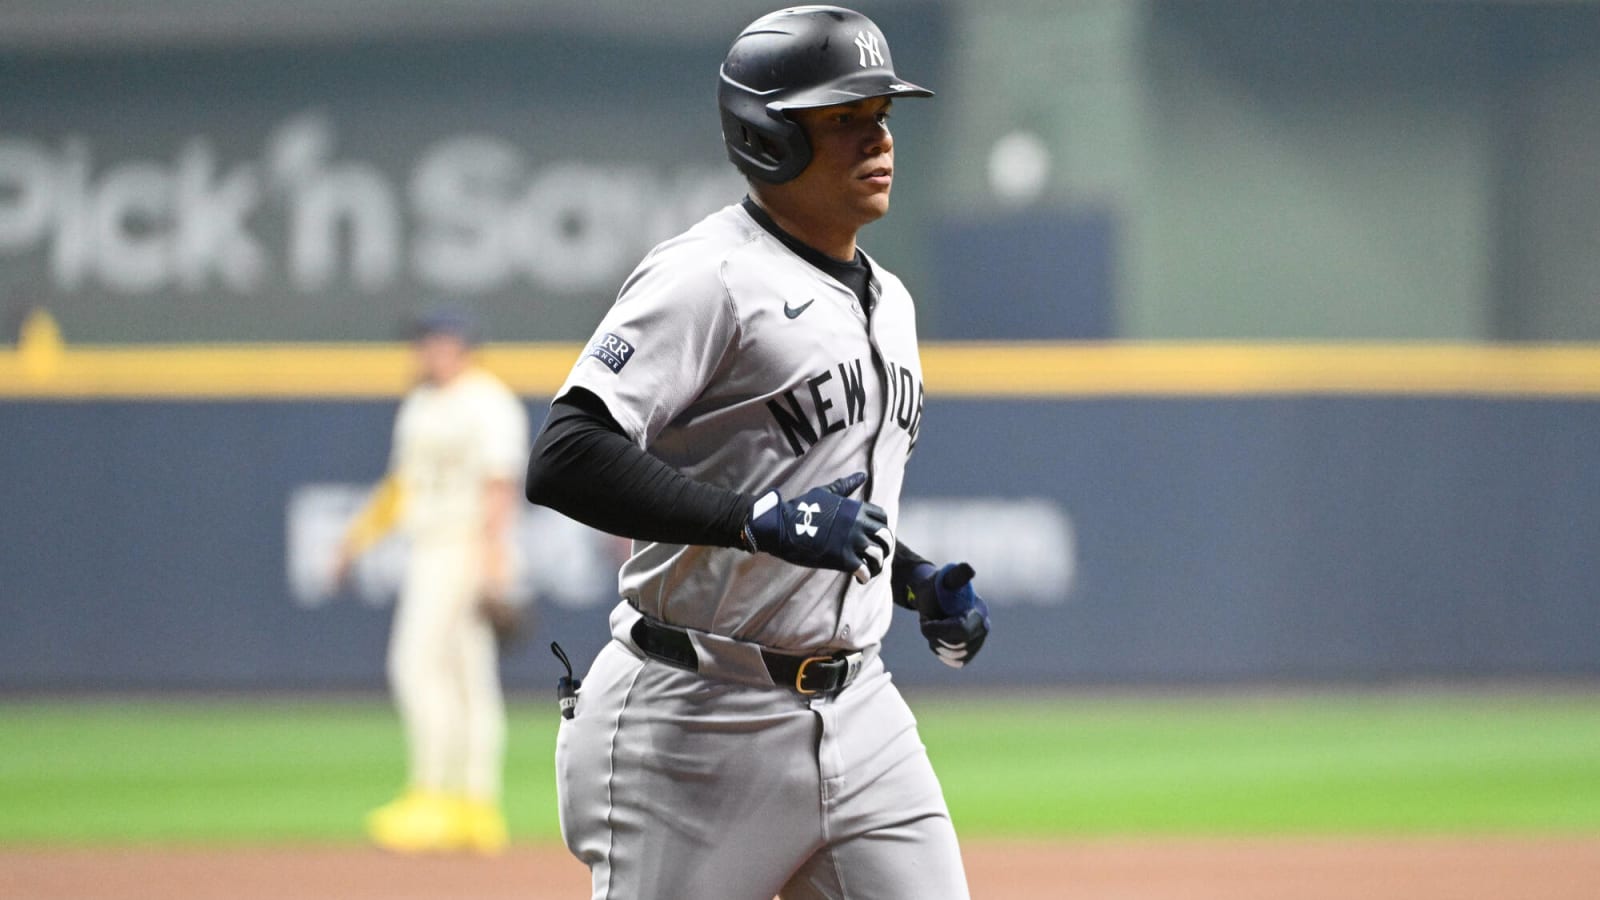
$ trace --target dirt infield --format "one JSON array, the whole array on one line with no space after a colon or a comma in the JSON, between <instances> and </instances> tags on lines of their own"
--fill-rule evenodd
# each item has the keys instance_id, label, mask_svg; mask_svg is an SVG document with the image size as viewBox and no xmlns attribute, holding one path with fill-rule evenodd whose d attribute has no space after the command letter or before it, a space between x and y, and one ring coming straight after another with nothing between
<instances>
[{"instance_id":1,"label":"dirt infield","mask_svg":"<svg viewBox=\"0 0 1600 900\"><path fill-rule=\"evenodd\" d=\"M983 900L1041 900L1046 897L1091 900L1307 900L1594 900L1600 896L1600 838L1583 839L1225 840L1093 841L1057 843L972 842L964 848L974 897ZM570 900L587 896L587 873L558 847L523 847L499 859L401 858L366 849L238 849L0 850L0 897L16 900L417 900L436 897L469 900Z\"/></svg>"}]
</instances>

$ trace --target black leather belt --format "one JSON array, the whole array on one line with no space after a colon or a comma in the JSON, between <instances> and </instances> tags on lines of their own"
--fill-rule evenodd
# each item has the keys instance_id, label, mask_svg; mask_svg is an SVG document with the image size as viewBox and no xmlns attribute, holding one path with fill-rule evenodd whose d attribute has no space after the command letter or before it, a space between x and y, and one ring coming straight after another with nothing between
<instances>
[{"instance_id":1,"label":"black leather belt","mask_svg":"<svg viewBox=\"0 0 1600 900\"><path fill-rule=\"evenodd\" d=\"M766 668L773 682L804 695L837 693L851 683L861 668L863 653L848 653L825 656L798 657L778 653L762 648L761 653ZM648 656L693 671L699 671L698 655L687 633L682 629L660 623L642 616L632 627L630 636L637 647Z\"/></svg>"}]
</instances>

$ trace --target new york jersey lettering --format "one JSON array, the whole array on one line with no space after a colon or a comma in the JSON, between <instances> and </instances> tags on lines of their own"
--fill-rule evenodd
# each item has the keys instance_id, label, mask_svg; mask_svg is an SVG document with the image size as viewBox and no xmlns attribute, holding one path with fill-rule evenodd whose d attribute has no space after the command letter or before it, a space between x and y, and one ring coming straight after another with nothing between
<instances>
[{"instance_id":1,"label":"new york jersey lettering","mask_svg":"<svg viewBox=\"0 0 1600 900\"><path fill-rule=\"evenodd\" d=\"M801 456L821 439L863 421L866 416L866 394L863 378L863 362L858 359L840 363L807 378L798 386L767 402L768 409L796 457Z\"/></svg>"},{"instance_id":2,"label":"new york jersey lettering","mask_svg":"<svg viewBox=\"0 0 1600 900\"><path fill-rule=\"evenodd\" d=\"M914 448L919 433L924 401L924 390L922 381L910 370L891 361L885 361L885 377L889 392L887 410L889 420L908 433L911 447Z\"/></svg>"}]
</instances>

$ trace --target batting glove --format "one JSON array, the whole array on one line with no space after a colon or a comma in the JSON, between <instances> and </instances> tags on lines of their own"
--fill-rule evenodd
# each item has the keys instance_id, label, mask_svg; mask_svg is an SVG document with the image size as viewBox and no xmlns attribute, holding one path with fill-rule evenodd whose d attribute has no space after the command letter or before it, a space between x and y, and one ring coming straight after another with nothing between
<instances>
[{"instance_id":1,"label":"batting glove","mask_svg":"<svg viewBox=\"0 0 1600 900\"><path fill-rule=\"evenodd\" d=\"M743 533L746 549L768 553L791 563L814 568L824 568L853 573L858 582L864 583L881 572L894 549L894 537L889 528L886 513L877 505L847 497L867 481L867 473L857 472L824 486L813 488L796 498L786 501L776 489L766 492L754 503Z\"/></svg>"},{"instance_id":2,"label":"batting glove","mask_svg":"<svg viewBox=\"0 0 1600 900\"><path fill-rule=\"evenodd\" d=\"M909 584L911 598L920 613L921 630L931 649L942 662L954 668L961 668L973 659L981 649L991 628L988 606L970 585L976 570L964 562L944 566L936 571L931 565L919 566Z\"/></svg>"}]
</instances>

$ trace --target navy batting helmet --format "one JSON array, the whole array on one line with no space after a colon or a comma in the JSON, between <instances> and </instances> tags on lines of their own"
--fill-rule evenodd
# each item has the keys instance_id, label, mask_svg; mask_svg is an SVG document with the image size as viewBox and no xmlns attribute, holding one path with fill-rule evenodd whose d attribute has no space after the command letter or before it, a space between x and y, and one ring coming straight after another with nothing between
<instances>
[{"instance_id":1,"label":"navy batting helmet","mask_svg":"<svg viewBox=\"0 0 1600 900\"><path fill-rule=\"evenodd\" d=\"M747 26L735 40L721 68L718 96L724 141L731 161L747 176L769 183L783 183L799 175L811 160L811 148L801 126L787 117L787 110L827 107L879 96L931 97L933 92L901 79L894 71L888 45L880 29L864 14L839 7L815 5L789 8L766 15Z\"/></svg>"},{"instance_id":2,"label":"navy batting helmet","mask_svg":"<svg viewBox=\"0 0 1600 900\"><path fill-rule=\"evenodd\" d=\"M407 322L406 332L410 340L419 341L434 335L448 335L456 337L468 344L475 344L478 340L478 327L473 317L464 310L453 307L437 307L415 316Z\"/></svg>"}]
</instances>

